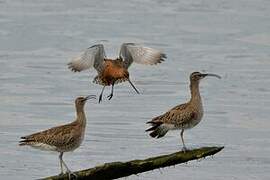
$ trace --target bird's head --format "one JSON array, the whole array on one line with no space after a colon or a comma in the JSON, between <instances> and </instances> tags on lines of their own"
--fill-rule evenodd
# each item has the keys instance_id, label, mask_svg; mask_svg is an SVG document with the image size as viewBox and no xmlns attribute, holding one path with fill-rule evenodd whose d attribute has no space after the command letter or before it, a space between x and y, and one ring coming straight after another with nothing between
<instances>
[{"instance_id":1,"label":"bird's head","mask_svg":"<svg viewBox=\"0 0 270 180\"><path fill-rule=\"evenodd\" d=\"M206 77L207 76L211 76L219 78L217 79L222 79L220 78L222 77L216 74L204 73L196 72L192 72L194 73L191 73L190 77L190 81L193 82L199 81L200 80Z\"/></svg>"},{"instance_id":2,"label":"bird's head","mask_svg":"<svg viewBox=\"0 0 270 180\"><path fill-rule=\"evenodd\" d=\"M97 97L94 95L90 95L85 97L80 97L76 98L75 103L77 107L82 106L84 106L87 100L90 99L94 99Z\"/></svg>"}]
</instances>

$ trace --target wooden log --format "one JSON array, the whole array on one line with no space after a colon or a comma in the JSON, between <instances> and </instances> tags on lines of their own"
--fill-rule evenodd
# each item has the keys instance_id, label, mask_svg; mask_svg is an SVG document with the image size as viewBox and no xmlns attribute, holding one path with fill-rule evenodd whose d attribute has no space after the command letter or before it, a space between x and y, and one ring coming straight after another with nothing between
<instances>
[{"instance_id":1,"label":"wooden log","mask_svg":"<svg viewBox=\"0 0 270 180\"><path fill-rule=\"evenodd\" d=\"M213 155L222 150L225 147L204 147L196 149L190 150L185 152L181 151L170 154L153 157L141 160L134 160L126 162L116 162L106 163L102 165L92 168L74 172L77 176L76 180L77 179L83 179L104 180L115 179L119 178L152 170L166 167L178 164L187 162L191 160L201 159L207 156ZM68 179L68 175L66 173L65 175L61 175L44 178L44 180L61 180Z\"/></svg>"}]
</instances>

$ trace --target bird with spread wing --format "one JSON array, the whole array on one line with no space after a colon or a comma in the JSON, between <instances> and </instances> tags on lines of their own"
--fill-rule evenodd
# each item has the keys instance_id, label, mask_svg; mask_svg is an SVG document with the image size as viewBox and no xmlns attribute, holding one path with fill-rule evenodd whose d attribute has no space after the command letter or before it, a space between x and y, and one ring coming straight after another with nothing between
<instances>
[{"instance_id":1,"label":"bird with spread wing","mask_svg":"<svg viewBox=\"0 0 270 180\"><path fill-rule=\"evenodd\" d=\"M160 63L166 58L166 55L160 51L152 48L146 47L133 43L122 43L120 50L119 57L115 59L108 59L105 53L104 46L101 44L94 45L90 47L76 57L71 60L68 64L68 68L75 72L79 72L94 67L98 74L94 79L93 82L99 84L103 86L101 93L99 97L99 102L103 101L102 100L103 92L106 86L112 86L111 92L109 96L107 97L109 100L113 97L114 85L121 82L128 81L134 90L139 94L139 92L131 81L129 75L128 69L133 62L141 64L152 65Z\"/></svg>"}]
</instances>

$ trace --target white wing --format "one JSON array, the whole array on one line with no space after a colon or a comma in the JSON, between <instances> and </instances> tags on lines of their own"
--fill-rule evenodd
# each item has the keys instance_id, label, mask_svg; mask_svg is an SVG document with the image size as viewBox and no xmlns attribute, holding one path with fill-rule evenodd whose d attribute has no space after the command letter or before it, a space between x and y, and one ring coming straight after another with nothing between
<instances>
[{"instance_id":1,"label":"white wing","mask_svg":"<svg viewBox=\"0 0 270 180\"><path fill-rule=\"evenodd\" d=\"M104 59L106 57L104 47L102 44L98 44L93 46L92 46L87 49L76 57L72 59L70 63L68 63L68 68L75 72L79 72L90 68L93 67L99 72L101 71L103 67Z\"/></svg>"},{"instance_id":2,"label":"white wing","mask_svg":"<svg viewBox=\"0 0 270 180\"><path fill-rule=\"evenodd\" d=\"M155 65L153 64L161 63L166 57L166 55L160 51L152 48L146 47L141 46L133 43L123 43L121 47L119 57L124 60L125 67L127 68L131 65L133 61L137 63L144 64Z\"/></svg>"}]
</instances>

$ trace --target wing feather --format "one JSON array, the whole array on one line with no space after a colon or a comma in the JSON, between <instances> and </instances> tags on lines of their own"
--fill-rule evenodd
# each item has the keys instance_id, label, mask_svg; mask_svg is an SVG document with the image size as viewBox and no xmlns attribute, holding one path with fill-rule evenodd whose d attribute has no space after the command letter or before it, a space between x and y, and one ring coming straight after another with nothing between
<instances>
[{"instance_id":1,"label":"wing feather","mask_svg":"<svg viewBox=\"0 0 270 180\"><path fill-rule=\"evenodd\" d=\"M23 137L21 137L22 140L20 141L21 145L30 144L42 143L45 144L58 147L59 146L63 146L73 142L75 138L76 139L79 138L79 133L72 133L70 132L75 130L71 127L76 125L72 123L61 126L59 126L51 128L50 129L39 132Z\"/></svg>"},{"instance_id":2,"label":"wing feather","mask_svg":"<svg viewBox=\"0 0 270 180\"><path fill-rule=\"evenodd\" d=\"M193 112L189 111L186 110L187 106L187 104L183 104L176 106L170 110L163 114L152 119L153 120L147 123L156 123L160 122L170 124L175 124L177 121L177 124L181 124L185 122L187 120L193 116Z\"/></svg>"},{"instance_id":3,"label":"wing feather","mask_svg":"<svg viewBox=\"0 0 270 180\"><path fill-rule=\"evenodd\" d=\"M146 47L141 46L134 43L123 43L121 47L119 57L124 60L124 64L127 69L133 62L135 62L141 64L153 65L159 63L161 63L166 57L166 55L160 51L152 48Z\"/></svg>"},{"instance_id":4,"label":"wing feather","mask_svg":"<svg viewBox=\"0 0 270 180\"><path fill-rule=\"evenodd\" d=\"M72 59L70 63L68 63L68 68L75 72L79 72L90 68L93 67L99 72L102 70L104 62L104 58L106 57L104 47L102 44L98 44L88 48L77 56Z\"/></svg>"}]
</instances>

